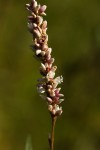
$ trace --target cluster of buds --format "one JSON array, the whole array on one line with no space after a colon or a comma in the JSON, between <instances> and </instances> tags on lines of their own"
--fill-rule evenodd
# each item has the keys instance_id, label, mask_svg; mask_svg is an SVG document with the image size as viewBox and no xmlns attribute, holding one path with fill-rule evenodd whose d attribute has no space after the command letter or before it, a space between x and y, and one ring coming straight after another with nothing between
<instances>
[{"instance_id":1,"label":"cluster of buds","mask_svg":"<svg viewBox=\"0 0 100 150\"><path fill-rule=\"evenodd\" d=\"M34 55L41 63L40 70L40 74L43 76L39 79L38 80L37 89L41 97L46 100L46 101L48 105L48 109L53 116L57 116L61 115L62 111L62 107L59 106L60 104L64 99L61 98L65 95L59 93L61 89L61 88L56 87L64 81L62 76L55 77L55 72L57 68L57 66L53 66L54 61L55 59L51 57L52 48L49 48L48 45L48 36L46 32L47 30L47 21L45 20L43 20L43 16L47 15L46 14L45 11L47 7L46 5L41 6L41 5L36 3L38 2L34 0L32 0L30 4L26 4L26 7L29 12L30 12L30 16L28 16L28 28L30 32L33 36L33 45L31 45L32 50L34 51Z\"/></svg>"}]
</instances>

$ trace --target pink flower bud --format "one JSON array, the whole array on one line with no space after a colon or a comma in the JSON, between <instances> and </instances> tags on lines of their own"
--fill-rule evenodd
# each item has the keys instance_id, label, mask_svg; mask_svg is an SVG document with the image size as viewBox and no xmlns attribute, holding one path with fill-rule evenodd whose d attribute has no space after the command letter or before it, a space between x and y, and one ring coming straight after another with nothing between
<instances>
[{"instance_id":1,"label":"pink flower bud","mask_svg":"<svg viewBox=\"0 0 100 150\"><path fill-rule=\"evenodd\" d=\"M50 103L52 103L52 99L49 97L47 97L47 101Z\"/></svg>"},{"instance_id":2,"label":"pink flower bud","mask_svg":"<svg viewBox=\"0 0 100 150\"><path fill-rule=\"evenodd\" d=\"M46 9L47 7L48 6L44 5L40 7L39 12L39 13L43 13Z\"/></svg>"}]
</instances>

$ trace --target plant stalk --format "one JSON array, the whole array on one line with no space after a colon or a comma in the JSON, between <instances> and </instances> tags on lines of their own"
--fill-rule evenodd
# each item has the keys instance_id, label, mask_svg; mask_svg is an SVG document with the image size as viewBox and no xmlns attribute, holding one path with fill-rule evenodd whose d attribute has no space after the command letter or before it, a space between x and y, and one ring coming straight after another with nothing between
<instances>
[{"instance_id":1,"label":"plant stalk","mask_svg":"<svg viewBox=\"0 0 100 150\"><path fill-rule=\"evenodd\" d=\"M57 116L52 116L52 126L51 139L51 149L49 150L54 150L54 136L55 126L57 118Z\"/></svg>"}]
</instances>

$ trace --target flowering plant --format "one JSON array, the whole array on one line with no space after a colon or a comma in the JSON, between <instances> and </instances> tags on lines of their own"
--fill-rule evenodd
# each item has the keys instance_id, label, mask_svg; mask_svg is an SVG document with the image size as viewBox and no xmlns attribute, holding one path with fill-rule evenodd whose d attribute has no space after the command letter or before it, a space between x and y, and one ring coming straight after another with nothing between
<instances>
[{"instance_id":1,"label":"flowering plant","mask_svg":"<svg viewBox=\"0 0 100 150\"><path fill-rule=\"evenodd\" d=\"M38 80L37 89L39 93L39 94L47 103L49 112L50 112L52 119L52 132L50 138L49 136L49 141L51 149L52 150L54 149L54 130L55 124L57 117L61 115L62 113L62 107L60 107L60 103L65 99L61 99L64 95L60 93L61 88L57 87L57 86L63 82L63 77L61 76L55 77L55 72L57 68L57 66L53 66L55 59L51 57L52 48L48 47L48 36L46 30L47 32L47 21L45 20L43 20L43 16L47 15L46 14L45 11L47 7L46 5L41 6L41 5L36 3L38 2L34 0L31 0L31 2L30 4L26 4L26 7L30 14L30 16L28 16L28 28L33 37L33 45L31 45L32 50L34 51L34 55L41 63L40 70L40 74L43 76L39 79Z\"/></svg>"}]
</instances>

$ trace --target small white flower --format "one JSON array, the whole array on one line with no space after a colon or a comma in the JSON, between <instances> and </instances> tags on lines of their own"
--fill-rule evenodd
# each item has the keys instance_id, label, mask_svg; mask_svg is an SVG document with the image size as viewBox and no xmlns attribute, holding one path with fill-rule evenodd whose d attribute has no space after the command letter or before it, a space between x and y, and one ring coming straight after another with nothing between
<instances>
[{"instance_id":1,"label":"small white flower","mask_svg":"<svg viewBox=\"0 0 100 150\"><path fill-rule=\"evenodd\" d=\"M59 84L61 84L63 81L63 77L61 76L57 77L53 80Z\"/></svg>"},{"instance_id":2,"label":"small white flower","mask_svg":"<svg viewBox=\"0 0 100 150\"><path fill-rule=\"evenodd\" d=\"M39 55L41 52L41 50L39 49L37 50L36 51L36 55Z\"/></svg>"},{"instance_id":3,"label":"small white flower","mask_svg":"<svg viewBox=\"0 0 100 150\"><path fill-rule=\"evenodd\" d=\"M49 111L54 115L60 116L62 113L62 107L58 107L60 106L56 104L54 106L50 105L48 107Z\"/></svg>"},{"instance_id":4,"label":"small white flower","mask_svg":"<svg viewBox=\"0 0 100 150\"><path fill-rule=\"evenodd\" d=\"M59 110L59 106L57 105L55 105L55 111L58 111Z\"/></svg>"},{"instance_id":5,"label":"small white flower","mask_svg":"<svg viewBox=\"0 0 100 150\"><path fill-rule=\"evenodd\" d=\"M59 107L59 105L55 105L56 116L57 114L58 116L62 114L62 107Z\"/></svg>"},{"instance_id":6,"label":"small white flower","mask_svg":"<svg viewBox=\"0 0 100 150\"><path fill-rule=\"evenodd\" d=\"M34 1L33 5L35 9L37 6L37 1Z\"/></svg>"},{"instance_id":7,"label":"small white flower","mask_svg":"<svg viewBox=\"0 0 100 150\"><path fill-rule=\"evenodd\" d=\"M46 76L49 81L50 78L54 78L55 74L55 72L51 70L50 70L47 75L48 76Z\"/></svg>"},{"instance_id":8,"label":"small white flower","mask_svg":"<svg viewBox=\"0 0 100 150\"><path fill-rule=\"evenodd\" d=\"M35 23L33 23L33 27L37 27L37 24Z\"/></svg>"},{"instance_id":9,"label":"small white flower","mask_svg":"<svg viewBox=\"0 0 100 150\"><path fill-rule=\"evenodd\" d=\"M60 107L59 111L56 112L56 113L59 117L61 115L63 111L62 112L62 107Z\"/></svg>"},{"instance_id":10,"label":"small white flower","mask_svg":"<svg viewBox=\"0 0 100 150\"><path fill-rule=\"evenodd\" d=\"M37 87L38 92L41 93L45 93L45 88L44 90L43 84L38 84Z\"/></svg>"},{"instance_id":11,"label":"small white flower","mask_svg":"<svg viewBox=\"0 0 100 150\"><path fill-rule=\"evenodd\" d=\"M53 88L55 88L59 85L57 84L61 84L63 81L63 77L61 76L59 76L55 78L54 81Z\"/></svg>"},{"instance_id":12,"label":"small white flower","mask_svg":"<svg viewBox=\"0 0 100 150\"><path fill-rule=\"evenodd\" d=\"M52 80L54 78L56 69L57 69L57 66L53 66L49 72L48 72L47 77L48 81L51 77Z\"/></svg>"}]
</instances>

